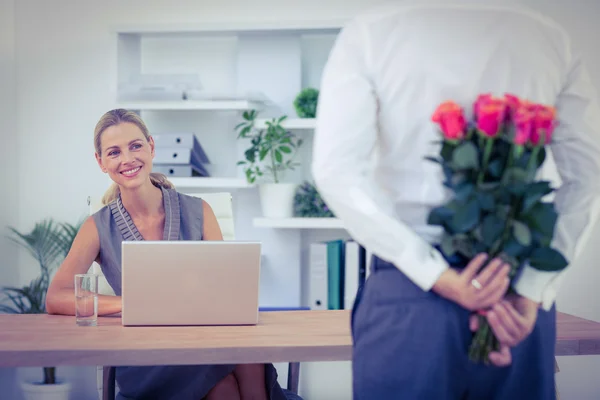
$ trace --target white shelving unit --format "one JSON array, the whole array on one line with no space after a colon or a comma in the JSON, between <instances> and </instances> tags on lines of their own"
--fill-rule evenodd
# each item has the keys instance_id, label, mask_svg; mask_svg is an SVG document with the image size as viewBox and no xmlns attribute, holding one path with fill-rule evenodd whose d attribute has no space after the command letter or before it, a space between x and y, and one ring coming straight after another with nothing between
<instances>
[{"instance_id":1,"label":"white shelving unit","mask_svg":"<svg viewBox=\"0 0 600 400\"><path fill-rule=\"evenodd\" d=\"M187 177L185 178L179 177L167 178L179 189L238 189L250 188L254 186L243 179L233 178L202 177Z\"/></svg>"},{"instance_id":2,"label":"white shelving unit","mask_svg":"<svg viewBox=\"0 0 600 400\"><path fill-rule=\"evenodd\" d=\"M344 229L342 222L336 218L283 218L279 219L273 218L255 218L253 221L255 227L266 228L289 229Z\"/></svg>"},{"instance_id":3,"label":"white shelving unit","mask_svg":"<svg viewBox=\"0 0 600 400\"><path fill-rule=\"evenodd\" d=\"M216 191L234 191L234 210L236 218L236 236L262 241L265 258L265 279L261 294L266 304L294 306L302 299L302 283L303 258L308 244L329 237L339 237L347 234L341 222L334 218L301 218L275 219L262 217L260 191L246 181L243 170L237 164L250 144L237 138L234 127L243 121L241 111L258 110L257 127L265 127L267 121L288 115L282 126L303 138L304 143L294 158L301 165L285 176L289 181L300 182L311 179L312 133L316 127L316 119L298 118L293 103L301 89L320 86L322 72L336 38L345 21L276 22L224 23L195 26L166 25L114 27L113 97L117 107L139 112L152 134L171 132L193 132L210 160L207 168L211 177L167 178L182 192L206 193ZM136 101L135 82L155 79L159 83L163 76L198 76L198 85L187 89L168 87L159 98L159 89L148 90L152 99Z\"/></svg>"},{"instance_id":4,"label":"white shelving unit","mask_svg":"<svg viewBox=\"0 0 600 400\"><path fill-rule=\"evenodd\" d=\"M282 126L287 129L294 130L314 130L316 127L316 119L310 118L288 118L282 122ZM273 119L261 118L256 120L256 126L262 128L266 127L266 122Z\"/></svg>"},{"instance_id":5,"label":"white shelving unit","mask_svg":"<svg viewBox=\"0 0 600 400\"><path fill-rule=\"evenodd\" d=\"M262 103L250 100L183 100L179 101L151 101L129 102L122 102L117 104L118 107L130 110L151 111L169 111L184 110L207 111L218 111L237 110L241 111L246 110L260 108Z\"/></svg>"}]
</instances>

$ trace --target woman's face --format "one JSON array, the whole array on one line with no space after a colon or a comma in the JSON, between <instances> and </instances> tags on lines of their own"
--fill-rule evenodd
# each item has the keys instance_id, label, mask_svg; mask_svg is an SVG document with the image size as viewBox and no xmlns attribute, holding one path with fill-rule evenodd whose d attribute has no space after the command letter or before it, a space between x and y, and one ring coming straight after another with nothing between
<instances>
[{"instance_id":1,"label":"woman's face","mask_svg":"<svg viewBox=\"0 0 600 400\"><path fill-rule=\"evenodd\" d=\"M108 128L101 134L101 154L96 154L96 158L101 169L110 176L113 181L123 188L132 189L138 187L148 181L152 166L152 161L154 157L154 143L151 137L147 141L140 129L134 124L125 122Z\"/></svg>"}]
</instances>

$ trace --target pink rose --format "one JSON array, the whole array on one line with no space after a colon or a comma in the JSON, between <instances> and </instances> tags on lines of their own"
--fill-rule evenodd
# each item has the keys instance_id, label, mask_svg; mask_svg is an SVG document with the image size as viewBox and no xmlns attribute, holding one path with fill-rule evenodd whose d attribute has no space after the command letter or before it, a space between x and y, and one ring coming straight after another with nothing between
<instances>
[{"instance_id":1,"label":"pink rose","mask_svg":"<svg viewBox=\"0 0 600 400\"><path fill-rule=\"evenodd\" d=\"M515 114L514 121L516 130L515 131L515 137L514 142L515 144L523 146L529 143L532 134L534 118L535 114L531 111L525 107L520 107Z\"/></svg>"},{"instance_id":2,"label":"pink rose","mask_svg":"<svg viewBox=\"0 0 600 400\"><path fill-rule=\"evenodd\" d=\"M477 116L477 129L489 137L496 137L500 132L502 124L505 118L506 110L505 104L492 101L480 105Z\"/></svg>"},{"instance_id":3,"label":"pink rose","mask_svg":"<svg viewBox=\"0 0 600 400\"><path fill-rule=\"evenodd\" d=\"M456 103L451 101L447 101L439 105L432 117L432 121L439 125L444 137L448 140L459 140L465 137L466 122L462 108Z\"/></svg>"},{"instance_id":4,"label":"pink rose","mask_svg":"<svg viewBox=\"0 0 600 400\"><path fill-rule=\"evenodd\" d=\"M537 109L536 109L533 123L533 127L530 139L532 144L534 145L543 144L541 145L549 144L551 141L553 132L556 125L555 116L556 113L553 107L538 105ZM539 143L542 137L544 138L543 143Z\"/></svg>"}]
</instances>

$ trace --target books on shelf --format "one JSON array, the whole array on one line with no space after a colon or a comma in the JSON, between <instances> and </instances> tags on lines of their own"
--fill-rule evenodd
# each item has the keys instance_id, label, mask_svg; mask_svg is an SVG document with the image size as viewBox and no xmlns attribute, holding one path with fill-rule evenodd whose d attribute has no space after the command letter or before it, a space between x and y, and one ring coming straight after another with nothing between
<instances>
[{"instance_id":1,"label":"books on shelf","mask_svg":"<svg viewBox=\"0 0 600 400\"><path fill-rule=\"evenodd\" d=\"M336 240L324 242L311 243L309 248L308 289L308 299L309 307L314 310L330 310L351 309L353 305L359 288L367 279L370 260L370 256L364 247L352 240Z\"/></svg>"}]
</instances>

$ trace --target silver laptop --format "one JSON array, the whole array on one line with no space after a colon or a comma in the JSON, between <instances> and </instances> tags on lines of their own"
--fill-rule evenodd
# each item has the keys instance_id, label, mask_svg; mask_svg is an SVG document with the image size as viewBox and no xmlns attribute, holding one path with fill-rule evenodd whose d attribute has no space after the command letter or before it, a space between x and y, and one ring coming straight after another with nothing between
<instances>
[{"instance_id":1,"label":"silver laptop","mask_svg":"<svg viewBox=\"0 0 600 400\"><path fill-rule=\"evenodd\" d=\"M128 326L185 325L253 325L258 323L259 283L260 278L261 244L257 242L224 241L129 241L122 243L122 324Z\"/></svg>"}]
</instances>

